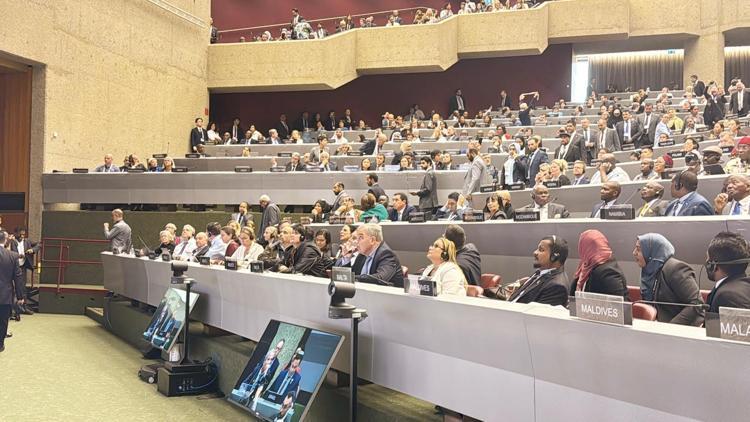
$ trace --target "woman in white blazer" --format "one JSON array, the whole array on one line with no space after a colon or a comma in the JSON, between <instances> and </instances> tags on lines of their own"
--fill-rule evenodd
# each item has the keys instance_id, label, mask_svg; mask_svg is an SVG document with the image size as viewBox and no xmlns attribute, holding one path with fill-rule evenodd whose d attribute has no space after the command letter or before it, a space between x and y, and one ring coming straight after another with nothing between
<instances>
[{"instance_id":1,"label":"woman in white blazer","mask_svg":"<svg viewBox=\"0 0 750 422\"><path fill-rule=\"evenodd\" d=\"M438 294L465 296L467 283L463 273L456 261L456 248L453 242L444 238L439 238L428 248L427 257L432 263L424 270L422 276L430 278L436 282L437 290Z\"/></svg>"},{"instance_id":2,"label":"woman in white blazer","mask_svg":"<svg viewBox=\"0 0 750 422\"><path fill-rule=\"evenodd\" d=\"M245 268L248 266L250 261L255 261L264 250L262 246L255 242L255 236L252 229L249 227L244 227L240 232L239 238L241 244L232 255L231 258L237 261L238 267Z\"/></svg>"}]
</instances>

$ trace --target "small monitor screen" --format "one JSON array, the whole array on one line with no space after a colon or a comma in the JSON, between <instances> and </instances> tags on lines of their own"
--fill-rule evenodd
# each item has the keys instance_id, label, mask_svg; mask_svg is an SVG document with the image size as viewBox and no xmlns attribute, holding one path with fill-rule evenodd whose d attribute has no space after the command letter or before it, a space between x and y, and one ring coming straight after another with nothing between
<instances>
[{"instance_id":1,"label":"small monitor screen","mask_svg":"<svg viewBox=\"0 0 750 422\"><path fill-rule=\"evenodd\" d=\"M251 356L249 361L228 397L229 401L244 408L261 420L277 422L295 422L303 419L343 340L342 336L282 322L271 320Z\"/></svg>"},{"instance_id":2,"label":"small monitor screen","mask_svg":"<svg viewBox=\"0 0 750 422\"><path fill-rule=\"evenodd\" d=\"M186 291L174 288L169 288L157 308L146 330L143 334L143 338L155 347L166 351L170 351L181 331L184 325L185 313ZM190 310L191 312L199 296L200 295L191 291L190 300Z\"/></svg>"}]
</instances>

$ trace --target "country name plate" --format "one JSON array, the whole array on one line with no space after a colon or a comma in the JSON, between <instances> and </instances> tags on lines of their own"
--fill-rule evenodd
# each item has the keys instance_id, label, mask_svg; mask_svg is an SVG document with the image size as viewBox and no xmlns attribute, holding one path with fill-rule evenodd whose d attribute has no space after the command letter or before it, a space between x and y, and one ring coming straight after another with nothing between
<instances>
[{"instance_id":1,"label":"country name plate","mask_svg":"<svg viewBox=\"0 0 750 422\"><path fill-rule=\"evenodd\" d=\"M750 310L725 307L720 307L718 315L706 313L706 336L713 337L742 342L750 343Z\"/></svg>"},{"instance_id":2,"label":"country name plate","mask_svg":"<svg viewBox=\"0 0 750 422\"><path fill-rule=\"evenodd\" d=\"M577 291L569 307L571 316L586 320L611 324L616 325L632 325L632 304L624 301L623 297L610 295Z\"/></svg>"}]
</instances>

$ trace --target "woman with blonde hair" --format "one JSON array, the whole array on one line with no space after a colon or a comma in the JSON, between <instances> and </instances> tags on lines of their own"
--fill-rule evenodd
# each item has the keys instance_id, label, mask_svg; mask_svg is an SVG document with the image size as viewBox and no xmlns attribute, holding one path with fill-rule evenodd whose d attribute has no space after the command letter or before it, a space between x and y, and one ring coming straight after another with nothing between
<instances>
[{"instance_id":1,"label":"woman with blonde hair","mask_svg":"<svg viewBox=\"0 0 750 422\"><path fill-rule=\"evenodd\" d=\"M456 261L456 245L451 241L441 237L428 247L427 257L432 263L422 272L422 277L429 277L436 282L437 290L437 294L466 296L466 290L467 282L463 273Z\"/></svg>"},{"instance_id":2,"label":"woman with blonde hair","mask_svg":"<svg viewBox=\"0 0 750 422\"><path fill-rule=\"evenodd\" d=\"M265 249L255 241L255 235L252 229L246 227L241 230L239 235L240 245L230 257L238 262L238 267L245 268L249 265L249 262L257 260L260 255Z\"/></svg>"},{"instance_id":3,"label":"woman with blonde hair","mask_svg":"<svg viewBox=\"0 0 750 422\"><path fill-rule=\"evenodd\" d=\"M568 167L567 161L563 159L555 159L550 163L549 170L549 181L559 181L561 186L571 185L570 179L565 175L565 173Z\"/></svg>"}]
</instances>

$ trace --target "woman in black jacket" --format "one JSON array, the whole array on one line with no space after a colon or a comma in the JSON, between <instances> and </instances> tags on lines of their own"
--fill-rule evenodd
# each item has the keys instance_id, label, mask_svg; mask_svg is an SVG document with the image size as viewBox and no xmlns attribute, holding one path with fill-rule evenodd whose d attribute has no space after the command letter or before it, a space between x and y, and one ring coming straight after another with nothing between
<instances>
[{"instance_id":1,"label":"woman in black jacket","mask_svg":"<svg viewBox=\"0 0 750 422\"><path fill-rule=\"evenodd\" d=\"M662 235L655 233L649 233L638 236L633 253L636 261L641 268L641 291L642 299L647 302L653 301L657 311L657 321L686 325L699 326L703 321L702 301L694 272L690 266L684 262L674 258L675 249L671 243ZM685 306L661 304L657 302L696 305L694 306Z\"/></svg>"},{"instance_id":2,"label":"woman in black jacket","mask_svg":"<svg viewBox=\"0 0 750 422\"><path fill-rule=\"evenodd\" d=\"M292 230L291 239L292 250L285 254L283 260L278 266L277 270L281 273L299 273L318 277L327 278L326 267L329 260L324 258L322 253L315 244L309 230L300 224L297 224L291 227Z\"/></svg>"},{"instance_id":3,"label":"woman in black jacket","mask_svg":"<svg viewBox=\"0 0 750 422\"><path fill-rule=\"evenodd\" d=\"M571 295L575 295L575 291L583 291L618 296L622 296L625 300L629 300L626 278L613 255L607 239L599 230L587 230L580 235L578 249L580 261L571 286Z\"/></svg>"}]
</instances>

